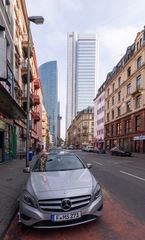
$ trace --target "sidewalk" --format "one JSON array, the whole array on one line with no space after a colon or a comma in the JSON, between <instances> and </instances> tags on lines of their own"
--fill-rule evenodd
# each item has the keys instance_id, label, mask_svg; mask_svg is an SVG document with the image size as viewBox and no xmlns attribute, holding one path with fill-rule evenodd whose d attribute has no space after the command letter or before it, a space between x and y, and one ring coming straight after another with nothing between
<instances>
[{"instance_id":1,"label":"sidewalk","mask_svg":"<svg viewBox=\"0 0 145 240\"><path fill-rule=\"evenodd\" d=\"M23 169L25 166L25 159L21 159L16 160L12 160L6 163L0 164L0 214L0 239L2 239L3 235L5 232L12 218L18 207L18 202L17 200L20 194L21 190L29 175L30 174L24 173L23 174ZM33 160L29 163L31 167L35 162L37 158L38 157L33 157Z\"/></svg>"}]
</instances>

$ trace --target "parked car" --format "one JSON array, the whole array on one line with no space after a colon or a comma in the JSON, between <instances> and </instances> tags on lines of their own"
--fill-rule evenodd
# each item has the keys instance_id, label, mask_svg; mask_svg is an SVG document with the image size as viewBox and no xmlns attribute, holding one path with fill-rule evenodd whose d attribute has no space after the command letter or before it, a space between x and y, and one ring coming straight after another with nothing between
<instances>
[{"instance_id":1,"label":"parked car","mask_svg":"<svg viewBox=\"0 0 145 240\"><path fill-rule=\"evenodd\" d=\"M23 190L20 199L19 207L21 221L24 225L41 228L45 227L52 228L64 227L71 226L88 222L94 220L102 214L103 202L103 197L101 187L97 180L95 178L90 171L91 164L85 164L79 157L74 154L68 152L66 153L60 153L56 155L53 154L43 155L38 159L31 172L26 185Z\"/></svg>"},{"instance_id":2,"label":"parked car","mask_svg":"<svg viewBox=\"0 0 145 240\"><path fill-rule=\"evenodd\" d=\"M92 151L95 153L104 154L106 153L105 149L103 149L96 148Z\"/></svg>"},{"instance_id":3,"label":"parked car","mask_svg":"<svg viewBox=\"0 0 145 240\"><path fill-rule=\"evenodd\" d=\"M88 152L93 152L94 148L93 146L87 146L85 147L81 150Z\"/></svg>"},{"instance_id":4,"label":"parked car","mask_svg":"<svg viewBox=\"0 0 145 240\"><path fill-rule=\"evenodd\" d=\"M75 149L74 148L74 146L73 145L69 145L68 149L71 150Z\"/></svg>"},{"instance_id":5,"label":"parked car","mask_svg":"<svg viewBox=\"0 0 145 240\"><path fill-rule=\"evenodd\" d=\"M131 152L122 148L116 147L116 146L111 149L110 150L111 155L122 156L130 156L133 154Z\"/></svg>"}]
</instances>

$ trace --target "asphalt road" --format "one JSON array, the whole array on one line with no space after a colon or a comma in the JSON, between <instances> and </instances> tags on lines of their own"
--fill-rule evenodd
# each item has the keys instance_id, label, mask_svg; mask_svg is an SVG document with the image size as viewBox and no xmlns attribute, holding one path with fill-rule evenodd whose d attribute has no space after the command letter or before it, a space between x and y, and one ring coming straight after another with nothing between
<instances>
[{"instance_id":1,"label":"asphalt road","mask_svg":"<svg viewBox=\"0 0 145 240\"><path fill-rule=\"evenodd\" d=\"M75 151L84 161L93 164L91 170L102 186L104 195L104 208L102 217L93 222L74 227L54 230L46 229L37 229L25 228L17 224L17 216L15 216L7 233L4 240L23 240L27 239L44 240L54 239L61 240L145 240L145 157L119 157L111 156L106 154L98 155L94 153L88 153L79 151Z\"/></svg>"},{"instance_id":2,"label":"asphalt road","mask_svg":"<svg viewBox=\"0 0 145 240\"><path fill-rule=\"evenodd\" d=\"M77 153L86 163L88 162L94 164L91 170L96 178L99 180L102 186L108 193L114 197L121 203L137 218L141 221L145 221L145 157L127 157L111 156L107 154L99 154L89 153L78 151Z\"/></svg>"}]
</instances>

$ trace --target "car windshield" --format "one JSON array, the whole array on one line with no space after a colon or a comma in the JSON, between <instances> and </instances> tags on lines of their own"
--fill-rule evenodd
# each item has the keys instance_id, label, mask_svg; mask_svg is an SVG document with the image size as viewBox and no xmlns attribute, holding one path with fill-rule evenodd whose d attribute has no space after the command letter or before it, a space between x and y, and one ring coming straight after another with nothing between
<instances>
[{"instance_id":1,"label":"car windshield","mask_svg":"<svg viewBox=\"0 0 145 240\"><path fill-rule=\"evenodd\" d=\"M37 162L34 167L32 171L35 172L40 172L57 171L66 171L70 170L81 169L85 168L85 166L81 160L75 155L58 155L50 154L47 156L42 156Z\"/></svg>"}]
</instances>

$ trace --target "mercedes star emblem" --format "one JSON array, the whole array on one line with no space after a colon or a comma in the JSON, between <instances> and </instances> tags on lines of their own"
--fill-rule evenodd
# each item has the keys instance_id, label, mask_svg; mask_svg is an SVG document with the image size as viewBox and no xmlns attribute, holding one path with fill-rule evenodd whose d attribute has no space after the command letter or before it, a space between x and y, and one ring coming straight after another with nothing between
<instances>
[{"instance_id":1,"label":"mercedes star emblem","mask_svg":"<svg viewBox=\"0 0 145 240\"><path fill-rule=\"evenodd\" d=\"M71 201L69 200L71 199L63 199L61 202L61 207L63 211L69 211L72 205Z\"/></svg>"}]
</instances>

